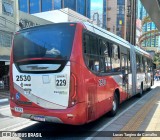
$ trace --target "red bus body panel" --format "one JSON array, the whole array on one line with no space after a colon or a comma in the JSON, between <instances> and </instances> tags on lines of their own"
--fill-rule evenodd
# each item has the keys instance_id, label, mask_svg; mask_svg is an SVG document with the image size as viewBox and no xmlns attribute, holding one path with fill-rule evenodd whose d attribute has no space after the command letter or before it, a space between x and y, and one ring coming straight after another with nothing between
<instances>
[{"instance_id":1,"label":"red bus body panel","mask_svg":"<svg viewBox=\"0 0 160 140\"><path fill-rule=\"evenodd\" d=\"M112 103L115 90L118 89L120 93L120 103L126 99L127 97L127 93L125 93L112 76L107 76L99 77L94 74L90 71L88 69L84 61L83 56L83 46L82 42L83 38L83 29L86 27L82 24L77 22L77 24L73 46L71 55L70 59L71 67L71 73L75 74L77 85L76 89L77 103L73 106L63 110L46 109L39 106L33 103L31 104L33 105L23 105L16 103L15 96L17 92L14 88L13 81L12 67L13 59L13 50L11 54L10 76L10 87L11 85L10 92L10 103L11 111L13 116L21 117L23 116L22 114L40 115L49 116L53 116L60 119L62 123L75 125L79 125L87 123L95 120L106 113L106 112L110 111L112 107ZM15 106L23 107L24 112L22 113L21 113L14 111L14 107L17 107ZM104 86L99 86L99 81L102 80L102 79L106 81L106 85ZM24 101L29 102L29 100L22 96L23 100Z\"/></svg>"}]
</instances>

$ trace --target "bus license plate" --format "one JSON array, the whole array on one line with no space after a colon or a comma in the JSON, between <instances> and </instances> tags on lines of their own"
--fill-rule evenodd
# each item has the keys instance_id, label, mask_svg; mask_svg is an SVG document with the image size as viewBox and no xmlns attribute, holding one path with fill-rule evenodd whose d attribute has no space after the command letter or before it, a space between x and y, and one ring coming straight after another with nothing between
<instances>
[{"instance_id":1,"label":"bus license plate","mask_svg":"<svg viewBox=\"0 0 160 140\"><path fill-rule=\"evenodd\" d=\"M15 107L15 111L18 112L23 113L23 108L19 107Z\"/></svg>"},{"instance_id":2,"label":"bus license plate","mask_svg":"<svg viewBox=\"0 0 160 140\"><path fill-rule=\"evenodd\" d=\"M44 122L45 121L45 117L43 116L34 116L34 120L39 121L43 121Z\"/></svg>"}]
</instances>

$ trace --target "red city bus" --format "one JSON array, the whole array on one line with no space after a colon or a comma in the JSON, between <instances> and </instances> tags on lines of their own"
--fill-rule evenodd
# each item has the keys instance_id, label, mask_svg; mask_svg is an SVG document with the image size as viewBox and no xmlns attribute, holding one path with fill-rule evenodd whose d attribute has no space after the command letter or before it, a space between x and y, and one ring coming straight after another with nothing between
<instances>
[{"instance_id":1,"label":"red city bus","mask_svg":"<svg viewBox=\"0 0 160 140\"><path fill-rule=\"evenodd\" d=\"M13 117L14 116L26 118L33 120L78 125L84 124L93 121L108 112L113 116L115 115L118 109L118 105L127 99L137 94L142 95L143 91L149 88L153 85L153 69L152 60L149 54L137 47L133 46L121 38L107 31L89 23L59 23L49 25L37 26L19 31L14 35L10 64L10 106Z\"/></svg>"}]
</instances>

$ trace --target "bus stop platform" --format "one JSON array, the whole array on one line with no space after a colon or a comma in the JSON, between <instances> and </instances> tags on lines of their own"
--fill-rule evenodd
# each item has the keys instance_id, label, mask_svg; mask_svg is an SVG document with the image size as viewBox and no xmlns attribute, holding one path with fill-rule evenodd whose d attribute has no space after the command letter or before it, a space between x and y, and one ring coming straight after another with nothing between
<instances>
[{"instance_id":1,"label":"bus stop platform","mask_svg":"<svg viewBox=\"0 0 160 140\"><path fill-rule=\"evenodd\" d=\"M155 85L152 90L151 90L145 94L135 103L129 107L123 112L119 114L121 115L115 116L115 117L112 122L111 122L99 130L98 131L91 139L97 140L106 138L104 139L107 140L114 139L118 140L127 139L125 140L131 139L136 140L134 139L141 140L156 140L160 139L160 82L158 81L159 82L155 82Z\"/></svg>"}]
</instances>

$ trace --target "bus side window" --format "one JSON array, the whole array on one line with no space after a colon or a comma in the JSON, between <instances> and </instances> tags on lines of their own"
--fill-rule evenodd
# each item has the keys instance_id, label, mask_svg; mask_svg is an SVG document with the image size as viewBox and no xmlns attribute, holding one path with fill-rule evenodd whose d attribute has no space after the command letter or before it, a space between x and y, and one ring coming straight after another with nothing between
<instances>
[{"instance_id":1,"label":"bus side window","mask_svg":"<svg viewBox=\"0 0 160 140\"><path fill-rule=\"evenodd\" d=\"M130 57L130 53L129 49L127 53L128 55L127 54L128 62L128 73L131 73L131 64Z\"/></svg>"},{"instance_id":2,"label":"bus side window","mask_svg":"<svg viewBox=\"0 0 160 140\"><path fill-rule=\"evenodd\" d=\"M145 60L144 62L144 57L142 57L142 67L141 65L142 72L145 72L145 67L144 69L145 65L144 64Z\"/></svg>"},{"instance_id":3,"label":"bus side window","mask_svg":"<svg viewBox=\"0 0 160 140\"><path fill-rule=\"evenodd\" d=\"M94 61L93 60L89 60L89 65L88 65L91 70L95 69L94 68Z\"/></svg>"},{"instance_id":4,"label":"bus side window","mask_svg":"<svg viewBox=\"0 0 160 140\"><path fill-rule=\"evenodd\" d=\"M137 72L141 72L141 68L140 70L141 66L141 62L140 55L138 54L136 54L136 60Z\"/></svg>"},{"instance_id":5,"label":"bus side window","mask_svg":"<svg viewBox=\"0 0 160 140\"><path fill-rule=\"evenodd\" d=\"M100 57L99 55L100 63L99 61L100 68L100 72L103 73L105 72L105 62L104 51L104 47L102 39L100 39L99 42L99 51Z\"/></svg>"},{"instance_id":6,"label":"bus side window","mask_svg":"<svg viewBox=\"0 0 160 140\"><path fill-rule=\"evenodd\" d=\"M83 43L84 48L84 52L85 54L89 54L90 50L89 52L89 35L88 34L84 34Z\"/></svg>"},{"instance_id":7,"label":"bus side window","mask_svg":"<svg viewBox=\"0 0 160 140\"><path fill-rule=\"evenodd\" d=\"M148 72L151 72L151 62L148 58L147 63L148 61Z\"/></svg>"},{"instance_id":8,"label":"bus side window","mask_svg":"<svg viewBox=\"0 0 160 140\"><path fill-rule=\"evenodd\" d=\"M95 61L94 64L94 70L95 72L99 72L100 68L99 70L100 67L99 66L99 61Z\"/></svg>"},{"instance_id":9,"label":"bus side window","mask_svg":"<svg viewBox=\"0 0 160 140\"><path fill-rule=\"evenodd\" d=\"M86 53L84 56L84 59L87 66L89 66L89 57Z\"/></svg>"},{"instance_id":10,"label":"bus side window","mask_svg":"<svg viewBox=\"0 0 160 140\"><path fill-rule=\"evenodd\" d=\"M119 51L120 53L119 48L119 46L115 44L112 44L112 71L116 72L120 71L120 58L119 55L120 57Z\"/></svg>"},{"instance_id":11,"label":"bus side window","mask_svg":"<svg viewBox=\"0 0 160 140\"><path fill-rule=\"evenodd\" d=\"M84 35L83 42L83 46L84 50L83 50L85 62L88 68L93 71L96 72L100 71L99 70L99 63L98 48L98 40L95 36L85 33Z\"/></svg>"},{"instance_id":12,"label":"bus side window","mask_svg":"<svg viewBox=\"0 0 160 140\"><path fill-rule=\"evenodd\" d=\"M105 40L100 40L100 58L101 70L99 70L103 73L104 71L104 73L112 71L111 70L111 60L110 55L111 57L110 52L110 48L109 50L110 46L109 42L108 42Z\"/></svg>"}]
</instances>

